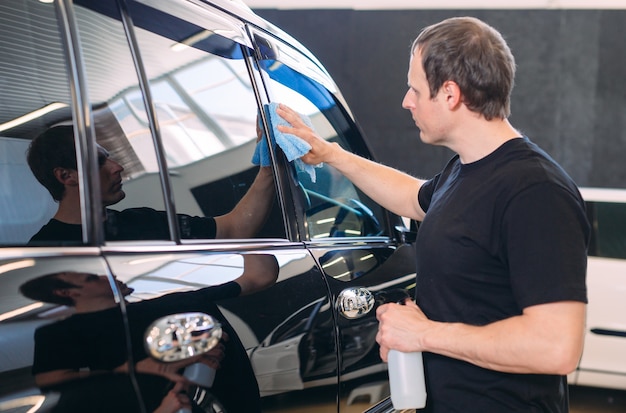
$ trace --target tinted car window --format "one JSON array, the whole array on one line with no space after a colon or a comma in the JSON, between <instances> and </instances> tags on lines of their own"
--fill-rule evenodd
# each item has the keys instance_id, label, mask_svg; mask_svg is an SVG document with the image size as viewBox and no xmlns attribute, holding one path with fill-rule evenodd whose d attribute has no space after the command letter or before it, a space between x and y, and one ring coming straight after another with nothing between
<instances>
[{"instance_id":1,"label":"tinted car window","mask_svg":"<svg viewBox=\"0 0 626 413\"><path fill-rule=\"evenodd\" d=\"M386 232L382 208L354 186L349 180L328 165L321 164L312 171L294 166L305 207L307 238L311 240L332 237L362 237L385 236ZM326 140L336 142L349 151L365 154L367 150L363 147L353 147L350 142L361 142L354 124L347 115L340 110L333 96L327 89L322 79L312 78L304 74L306 67L295 67L296 56L298 64L309 60L286 45L268 40L257 36L259 43L268 45L266 50L261 49L261 55L265 52L261 65L267 76L271 99L286 104L309 118L316 132Z\"/></svg>"},{"instance_id":2,"label":"tinted car window","mask_svg":"<svg viewBox=\"0 0 626 413\"><path fill-rule=\"evenodd\" d=\"M159 25L146 24L135 30L148 77L174 194L177 212L198 217L214 217L228 213L247 193L258 172L258 167L251 163L257 142L257 121L258 109L245 58L251 54L250 48L230 38L242 39L245 35L240 28L231 24L228 37L224 35L226 22L206 19L195 24L150 8L159 16ZM274 213L263 231L253 236L284 237L283 224L278 209L274 207ZM180 225L182 238L192 238L185 233L185 223Z\"/></svg>"},{"instance_id":3,"label":"tinted car window","mask_svg":"<svg viewBox=\"0 0 626 413\"><path fill-rule=\"evenodd\" d=\"M0 73L0 83L2 87L0 98L0 184L0 244L23 245L52 217L56 210L56 205L49 193L34 177L26 161L26 152L31 140L52 124L64 121L72 122L70 93L65 60L53 4L45 4L38 1L11 1L0 2L0 12L4 18L0 28L0 47L3 57L3 69Z\"/></svg>"},{"instance_id":4,"label":"tinted car window","mask_svg":"<svg viewBox=\"0 0 626 413\"><path fill-rule=\"evenodd\" d=\"M110 210L127 212L140 208L150 208L156 211L164 211L165 207L155 147L148 119L144 97L141 90L126 34L114 1L104 1L99 4L100 8L109 5L110 15L82 7L75 7L75 12L82 43L90 98L92 106L97 142L109 152L110 158L122 167L123 185L122 189L125 195L122 201L107 206ZM116 239L119 232L116 226L121 225L114 219L123 220L125 215L109 215L105 223L108 227L107 239ZM164 229L150 238L171 239L167 225L160 225ZM143 239L149 236L136 232L123 237L123 239ZM114 172L101 168L100 172L102 179ZM103 202L106 198L107 182L102 182ZM167 223L164 215L162 223Z\"/></svg>"}]
</instances>

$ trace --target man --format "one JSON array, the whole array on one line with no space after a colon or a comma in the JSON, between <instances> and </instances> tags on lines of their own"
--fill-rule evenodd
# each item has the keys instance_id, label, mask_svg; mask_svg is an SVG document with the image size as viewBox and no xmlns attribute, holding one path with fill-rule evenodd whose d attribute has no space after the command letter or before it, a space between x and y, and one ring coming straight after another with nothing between
<instances>
[{"instance_id":1,"label":"man","mask_svg":"<svg viewBox=\"0 0 626 413\"><path fill-rule=\"evenodd\" d=\"M126 308L135 368L140 375L149 410L154 410L166 395L168 382L181 382L180 369L195 362L202 362L218 370L211 391L229 411L260 411L260 398L257 383L244 347L215 304L216 300L251 294L271 286L277 280L278 266L275 256L262 254L243 255L243 274L234 281L193 291L168 294L149 300L127 303ZM36 384L43 389L62 390L73 387L77 381L89 383L111 373L128 373L128 364L125 329L120 308L114 298L108 278L104 275L66 271L38 277L23 284L20 288L22 294L34 300L74 307L74 314L67 318L38 328L35 334L35 350L33 368ZM143 345L145 330L157 319L171 314L197 311L206 313L218 318L227 337L224 343L205 355L174 363L161 363L149 358ZM121 295L128 296L134 291L125 283L115 280ZM89 386L83 385L84 392L89 391ZM163 376L159 381L155 376Z\"/></svg>"},{"instance_id":2,"label":"man","mask_svg":"<svg viewBox=\"0 0 626 413\"><path fill-rule=\"evenodd\" d=\"M31 238L30 243L81 242L82 236L80 193L80 185L77 168L73 126L56 126L48 130L33 140L29 148L27 159L33 174L59 204L57 211L53 218ZM274 198L274 185L271 167L261 167L256 179L246 194L230 213L213 218L209 217L194 217L180 214L178 218L182 238L248 238L253 236L261 227L269 214ZM156 211L150 208L134 208L118 211L106 208L119 202L125 197L122 181L123 167L109 156L108 152L98 145L98 156L101 193L105 226L105 239L110 240L170 239L166 214L162 211Z\"/></svg>"},{"instance_id":3,"label":"man","mask_svg":"<svg viewBox=\"0 0 626 413\"><path fill-rule=\"evenodd\" d=\"M410 112L424 142L447 147L457 154L434 179L422 180L359 157L319 138L291 109L281 105L279 112L293 127L278 127L282 132L293 133L313 145L303 160L314 165L323 161L335 167L377 202L400 215L421 221L416 244L417 260L416 303L382 305L376 312L380 323L377 339L384 362L390 349L406 352L423 352L428 396L426 410L434 412L567 412L568 406L566 375L575 369L582 351L586 304L586 249L589 230L582 200L576 186L556 162L508 123L510 99L515 73L515 61L504 39L496 30L476 18L452 18L425 28L412 45L407 92L401 105Z\"/></svg>"}]
</instances>

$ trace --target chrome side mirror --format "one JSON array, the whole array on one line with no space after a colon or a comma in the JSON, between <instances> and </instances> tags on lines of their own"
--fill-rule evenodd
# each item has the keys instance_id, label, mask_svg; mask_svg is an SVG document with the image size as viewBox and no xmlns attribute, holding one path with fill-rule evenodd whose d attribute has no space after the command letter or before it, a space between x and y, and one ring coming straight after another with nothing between
<instances>
[{"instance_id":1,"label":"chrome side mirror","mask_svg":"<svg viewBox=\"0 0 626 413\"><path fill-rule=\"evenodd\" d=\"M208 352L217 345L222 335L221 325L212 316L198 312L169 315L161 318L152 323L145 332L145 346L149 355L162 362L171 362L183 360Z\"/></svg>"}]
</instances>

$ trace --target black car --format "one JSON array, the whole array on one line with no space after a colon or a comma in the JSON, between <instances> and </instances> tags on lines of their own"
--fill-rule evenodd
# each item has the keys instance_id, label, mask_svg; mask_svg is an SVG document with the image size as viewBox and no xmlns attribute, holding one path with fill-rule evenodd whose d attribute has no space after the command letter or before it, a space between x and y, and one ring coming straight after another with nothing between
<instances>
[{"instance_id":1,"label":"black car","mask_svg":"<svg viewBox=\"0 0 626 413\"><path fill-rule=\"evenodd\" d=\"M221 351L214 384L190 386L195 412L294 411L306 405L320 412L389 411L387 373L376 343L375 305L397 294L412 294L415 276L411 234L401 219L380 207L329 166L307 167L292 161L275 139L270 111L273 103L283 102L309 118L319 135L371 159L366 144L334 82L317 59L300 44L235 0L41 0L3 0L0 4L0 48L2 55L0 114L0 412L152 412L173 385L161 369L181 375L188 360L200 361L203 351ZM33 140L52 127L70 127L77 160L72 184L76 187L79 227L77 239L31 239L57 212L58 205L30 170L26 155ZM55 297L82 292L87 307L26 293L45 277L65 280L65 286L50 287ZM105 182L101 175L106 159L114 160L123 181ZM101 286L112 304L96 309L97 294L88 297L83 285ZM244 229L222 238L220 218L226 216ZM241 294L231 283L245 276L262 279ZM247 196L263 200L267 207L240 213ZM142 211L150 211L143 231L133 231L121 238L112 237L145 219ZM111 203L104 199L108 184L126 196ZM200 234L192 229L196 221L215 223L213 231ZM264 169L272 184L259 192L254 184ZM249 236L238 236L253 227L241 218L256 217L259 225ZM222 344L215 347L217 332L222 331Z\"/></svg>"}]
</instances>

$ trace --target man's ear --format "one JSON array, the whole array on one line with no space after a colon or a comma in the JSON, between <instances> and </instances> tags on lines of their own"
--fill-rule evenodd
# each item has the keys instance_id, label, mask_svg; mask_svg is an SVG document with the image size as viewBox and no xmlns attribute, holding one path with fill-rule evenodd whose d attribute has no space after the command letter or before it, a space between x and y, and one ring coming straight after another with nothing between
<instances>
[{"instance_id":1,"label":"man's ear","mask_svg":"<svg viewBox=\"0 0 626 413\"><path fill-rule=\"evenodd\" d=\"M456 82L449 80L444 82L441 89L443 92L447 103L449 108L452 109L456 108L460 104L462 103L462 96L460 88Z\"/></svg>"},{"instance_id":2,"label":"man's ear","mask_svg":"<svg viewBox=\"0 0 626 413\"><path fill-rule=\"evenodd\" d=\"M53 290L53 294L58 296L61 297L66 298L70 297L71 298L72 293L72 289L66 288L59 288Z\"/></svg>"},{"instance_id":3,"label":"man's ear","mask_svg":"<svg viewBox=\"0 0 626 413\"><path fill-rule=\"evenodd\" d=\"M77 186L78 184L77 171L73 169L60 167L55 167L53 172L57 180L61 183L66 186Z\"/></svg>"}]
</instances>

